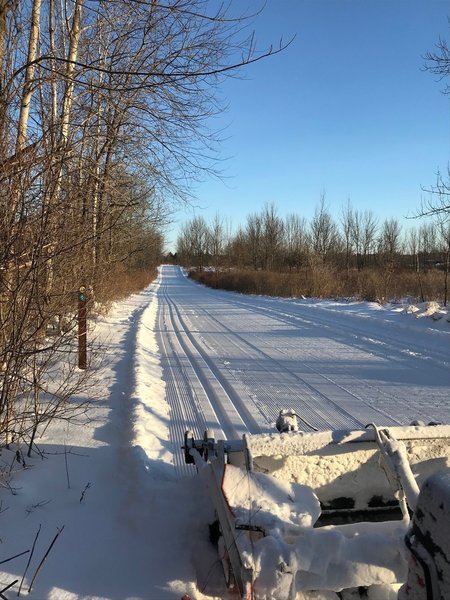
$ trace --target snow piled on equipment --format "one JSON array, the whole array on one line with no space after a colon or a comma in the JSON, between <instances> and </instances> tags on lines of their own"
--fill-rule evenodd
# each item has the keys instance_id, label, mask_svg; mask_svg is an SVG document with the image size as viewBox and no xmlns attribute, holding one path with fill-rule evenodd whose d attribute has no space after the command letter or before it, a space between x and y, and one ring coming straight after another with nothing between
<instances>
[{"instance_id":1,"label":"snow piled on equipment","mask_svg":"<svg viewBox=\"0 0 450 600\"><path fill-rule=\"evenodd\" d=\"M280 600L288 599L293 590L300 592L317 589L329 591L361 586L380 585L397 584L405 579L407 566L403 540L407 528L400 525L395 526L391 523L368 523L359 526L357 531L352 530L351 526L327 527L316 529L305 529L299 532L294 543L287 544L269 535L253 543L252 554L256 570L255 590L258 600L276 598ZM289 578L279 577L280 567L283 562L291 575Z\"/></svg>"},{"instance_id":2,"label":"snow piled on equipment","mask_svg":"<svg viewBox=\"0 0 450 600\"><path fill-rule=\"evenodd\" d=\"M248 524L262 529L266 532L276 531L283 535L288 535L292 528L301 527L311 527L316 521L320 514L320 503L313 491L310 487L284 481L256 472L246 472L232 465L225 465L222 489L229 507L235 515L238 524Z\"/></svg>"},{"instance_id":3,"label":"snow piled on equipment","mask_svg":"<svg viewBox=\"0 0 450 600\"><path fill-rule=\"evenodd\" d=\"M405 580L407 568L406 551L403 540L408 525L402 522L360 523L353 525L328 526L317 529L312 528L320 514L320 506L317 498L310 487L277 480L257 472L248 472L230 465L225 465L222 489L228 505L235 517L237 526L263 532L265 537L246 540L247 550L243 552L244 561L252 567L256 575L253 591L258 600L270 599L287 600L293 597L292 593L318 589L331 591L371 584L385 586Z\"/></svg>"},{"instance_id":4,"label":"snow piled on equipment","mask_svg":"<svg viewBox=\"0 0 450 600\"><path fill-rule=\"evenodd\" d=\"M266 434L249 437L247 442L252 453L255 466L257 470L283 480L296 482L313 488L323 504L328 505L334 498L345 497L353 498L355 509L366 507L372 497L378 496L385 501L392 500L392 491L384 473L379 464L379 452L371 432L334 431L312 433ZM450 466L450 425L430 427L394 427L390 428L394 435L403 440L409 462L419 484L432 472L436 471L436 463L442 469ZM440 439L432 439L438 435L443 437ZM417 438L420 430L420 439Z\"/></svg>"}]
</instances>

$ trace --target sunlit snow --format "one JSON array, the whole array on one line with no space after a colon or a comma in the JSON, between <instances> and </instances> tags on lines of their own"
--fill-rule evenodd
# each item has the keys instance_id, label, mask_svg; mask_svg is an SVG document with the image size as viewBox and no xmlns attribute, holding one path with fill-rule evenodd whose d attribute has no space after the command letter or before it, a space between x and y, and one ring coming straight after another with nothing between
<instances>
[{"instance_id":1,"label":"sunlit snow","mask_svg":"<svg viewBox=\"0 0 450 600\"><path fill-rule=\"evenodd\" d=\"M162 267L157 281L142 292L114 305L108 314L96 319L91 335L97 349L90 417L77 424L54 423L37 442L38 449L23 467L14 461L14 450L2 448L2 466L13 475L8 486L0 489L0 562L30 549L40 526L40 532L20 595L35 600L149 600L180 599L185 593L194 599L227 598L220 561L208 538L208 524L213 517L207 495L191 465L185 465L181 446L186 428L201 437L207 428L217 437L240 438L243 433L277 435L274 423L280 408L293 408L302 418L302 429L362 429L369 421L385 426L408 425L412 420L450 422L450 325L447 311L435 304L413 305L410 301L382 306L372 303L250 297L206 289L188 280L177 267ZM341 532L338 547L353 544L344 551L332 552L328 536L338 534L323 531L311 560L335 562L357 553L364 540L352 541ZM30 553L0 564L0 590L18 580L4 595L15 598ZM394 593L385 587L381 570L379 586L372 587L370 598L388 600ZM59 530L60 534L28 594L31 577ZM396 554L379 566L389 572L404 568ZM393 554L403 531L391 531ZM305 597L335 600L336 594L329 592ZM272 560L261 553L260 562Z\"/></svg>"}]
</instances>

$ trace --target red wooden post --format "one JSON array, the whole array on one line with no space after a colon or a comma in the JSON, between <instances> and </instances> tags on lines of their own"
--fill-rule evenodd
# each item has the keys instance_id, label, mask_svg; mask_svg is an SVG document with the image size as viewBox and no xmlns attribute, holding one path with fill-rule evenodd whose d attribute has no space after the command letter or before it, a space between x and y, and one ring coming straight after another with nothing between
<instances>
[{"instance_id":1,"label":"red wooden post","mask_svg":"<svg viewBox=\"0 0 450 600\"><path fill-rule=\"evenodd\" d=\"M78 294L78 368L85 370L87 367L87 329L86 290L85 286L80 286Z\"/></svg>"}]
</instances>

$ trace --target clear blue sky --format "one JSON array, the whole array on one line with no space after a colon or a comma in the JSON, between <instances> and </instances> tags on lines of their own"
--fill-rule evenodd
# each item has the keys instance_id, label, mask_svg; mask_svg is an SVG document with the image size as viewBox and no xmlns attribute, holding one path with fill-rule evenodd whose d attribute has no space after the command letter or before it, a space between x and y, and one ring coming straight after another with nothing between
<instances>
[{"instance_id":1,"label":"clear blue sky","mask_svg":"<svg viewBox=\"0 0 450 600\"><path fill-rule=\"evenodd\" d=\"M323 192L330 210L337 219L348 198L358 210L371 209L380 219L395 217L400 219L416 210L424 194L420 187L434 184L437 170L446 171L449 159L450 137L450 99L442 94L444 83L424 69L424 54L433 50L439 37L449 40L450 0L268 0L263 12L253 23L259 47L297 36L284 52L246 68L244 79L228 79L220 90L230 109L213 122L213 127L226 127L225 139L220 148L225 182L210 178L195 187L197 209L179 211L168 236L169 248L173 249L178 227L195 214L211 221L216 213L231 220L234 229L245 223L247 214L260 211L267 202L276 204L280 216L295 213L310 219Z\"/></svg>"}]
</instances>

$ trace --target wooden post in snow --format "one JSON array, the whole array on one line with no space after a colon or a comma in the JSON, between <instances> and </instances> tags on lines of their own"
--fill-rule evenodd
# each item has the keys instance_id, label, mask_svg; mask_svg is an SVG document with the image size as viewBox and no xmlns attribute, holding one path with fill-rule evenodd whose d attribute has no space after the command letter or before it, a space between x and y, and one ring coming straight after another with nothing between
<instances>
[{"instance_id":1,"label":"wooden post in snow","mask_svg":"<svg viewBox=\"0 0 450 600\"><path fill-rule=\"evenodd\" d=\"M87 367L87 312L86 305L87 299L85 286L80 286L78 293L78 367L84 371Z\"/></svg>"}]
</instances>

